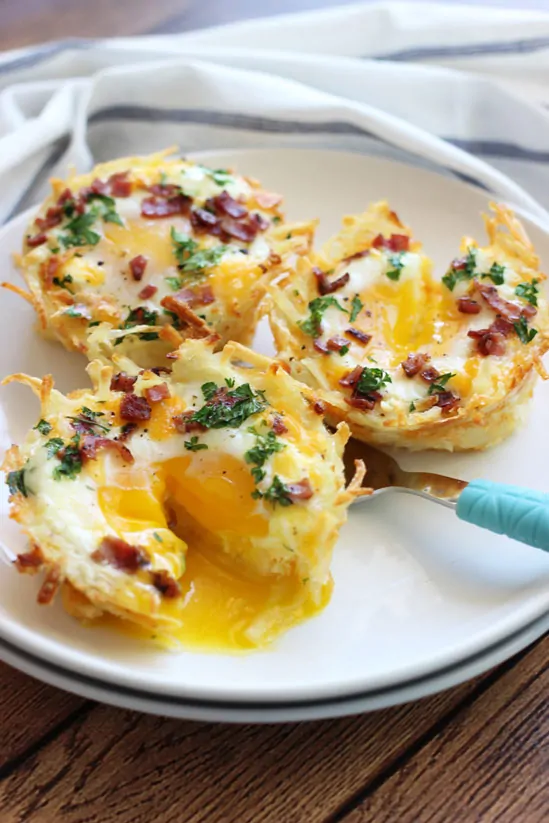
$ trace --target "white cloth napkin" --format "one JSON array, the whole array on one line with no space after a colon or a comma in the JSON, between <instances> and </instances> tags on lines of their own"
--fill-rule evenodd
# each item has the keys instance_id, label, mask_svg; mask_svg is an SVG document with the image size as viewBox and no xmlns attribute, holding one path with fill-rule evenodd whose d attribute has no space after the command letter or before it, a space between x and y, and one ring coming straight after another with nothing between
<instances>
[{"instance_id":1,"label":"white cloth napkin","mask_svg":"<svg viewBox=\"0 0 549 823\"><path fill-rule=\"evenodd\" d=\"M64 175L70 162L82 171L99 161L126 154L145 153L177 143L183 152L203 149L282 146L334 148L398 159L460 177L528 211L549 226L549 13L398 2L355 5L252 21L182 35L63 41L0 54L0 223L43 198L50 175Z\"/></svg>"}]
</instances>

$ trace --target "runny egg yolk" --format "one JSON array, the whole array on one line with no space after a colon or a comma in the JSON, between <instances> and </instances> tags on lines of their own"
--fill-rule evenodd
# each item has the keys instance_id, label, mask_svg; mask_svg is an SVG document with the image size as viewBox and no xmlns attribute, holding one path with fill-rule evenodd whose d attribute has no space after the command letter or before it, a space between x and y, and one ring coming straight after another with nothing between
<instances>
[{"instance_id":1,"label":"runny egg yolk","mask_svg":"<svg viewBox=\"0 0 549 823\"><path fill-rule=\"evenodd\" d=\"M147 250L146 255L150 262L149 269L163 270L176 265L170 235L171 221L148 221L139 219L137 220L128 220L124 227L114 223L105 223L105 237L114 244L117 249L123 250L129 260L143 253L143 249Z\"/></svg>"},{"instance_id":2,"label":"runny egg yolk","mask_svg":"<svg viewBox=\"0 0 549 823\"><path fill-rule=\"evenodd\" d=\"M236 651L255 648L269 642L283 631L320 611L328 602L331 592L331 582L325 585L319 602L313 602L304 581L296 574L260 576L246 564L246 548L253 539L268 534L268 520L257 509L257 502L250 496L255 487L247 464L232 455L217 456L205 450L169 460L149 472L126 470L116 477L116 485L105 486L100 490L99 501L103 514L116 532L131 543L132 533L140 532L140 541L148 529L152 537L145 542L149 553L165 558L179 539L171 530L172 526L188 547L185 572L180 580L182 595L175 599L163 599L159 614L162 618L173 619L177 627L166 629L167 642L175 640L188 647L222 651ZM144 629L110 617L99 621L100 625L116 626L133 635L143 636Z\"/></svg>"}]
</instances>

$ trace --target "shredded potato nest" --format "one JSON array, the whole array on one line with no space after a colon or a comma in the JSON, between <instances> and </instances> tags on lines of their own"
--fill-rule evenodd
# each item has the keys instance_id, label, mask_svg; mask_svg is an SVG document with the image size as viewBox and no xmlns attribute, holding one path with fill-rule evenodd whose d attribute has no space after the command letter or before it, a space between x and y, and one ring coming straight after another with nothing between
<instances>
[{"instance_id":1,"label":"shredded potato nest","mask_svg":"<svg viewBox=\"0 0 549 823\"><path fill-rule=\"evenodd\" d=\"M217 333L220 347L229 340L251 342L269 279L285 270L296 256L309 251L315 222L285 224L282 211L282 196L262 189L257 181L223 169L209 169L201 165L169 156L173 149L145 157L129 157L98 165L90 173L52 181L52 192L29 224L18 262L29 291L4 283L32 303L37 313L40 331L59 340L67 349L80 351L92 359L88 346L89 333L99 324L124 329L147 325L151 328L125 336L119 341L124 353L143 366L161 365L165 354L185 338Z\"/></svg>"},{"instance_id":2,"label":"shredded potato nest","mask_svg":"<svg viewBox=\"0 0 549 823\"><path fill-rule=\"evenodd\" d=\"M432 276L432 263L386 202L379 202L360 215L344 218L342 230L317 253L298 261L294 270L270 285L270 320L279 356L295 377L313 387L326 403L331 422L346 421L355 437L375 444L420 449L469 450L493 446L509 435L524 416L537 374L546 377L540 360L549 347L549 314L541 286L546 276L540 272L538 257L524 229L509 207L491 203L491 214L484 217L489 242L483 248L472 238L463 238L460 258L453 261L441 281Z\"/></svg>"},{"instance_id":3,"label":"shredded potato nest","mask_svg":"<svg viewBox=\"0 0 549 823\"><path fill-rule=\"evenodd\" d=\"M358 463L355 479L346 489L341 455L350 432L344 422L331 434L325 427L313 392L293 379L280 364L233 342L214 354L214 339L185 341L171 358L172 373L154 374L117 353L111 366L95 360L87 366L94 387L64 395L55 390L51 376L41 380L21 374L5 379L26 383L40 398L40 420L21 445L10 449L3 467L9 474L11 512L29 538L31 549L16 561L19 571L46 572L38 600L49 603L60 586L66 608L80 619L90 620L108 612L156 631L160 638L178 637L182 626L199 634L214 619L231 626L240 646L257 646L324 606L331 590L330 565L332 550L351 501L360 493L364 467ZM224 598L202 613L190 595L205 579L216 592L223 583Z\"/></svg>"}]
</instances>

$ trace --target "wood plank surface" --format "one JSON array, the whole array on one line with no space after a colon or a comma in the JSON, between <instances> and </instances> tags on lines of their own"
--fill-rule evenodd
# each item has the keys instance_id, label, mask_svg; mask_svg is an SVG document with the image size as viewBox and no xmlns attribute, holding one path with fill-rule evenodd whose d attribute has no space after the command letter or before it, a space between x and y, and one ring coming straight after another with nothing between
<instances>
[{"instance_id":1,"label":"wood plank surface","mask_svg":"<svg viewBox=\"0 0 549 823\"><path fill-rule=\"evenodd\" d=\"M43 738L65 721L69 720L86 703L82 699L42 683L0 662L0 775L7 763L14 760L33 747Z\"/></svg>"},{"instance_id":2,"label":"wood plank surface","mask_svg":"<svg viewBox=\"0 0 549 823\"><path fill-rule=\"evenodd\" d=\"M262 726L193 723L143 715L99 705L64 729L38 751L33 751L0 780L1 823L180 823L320 823L339 811L363 786L383 773L408 748L435 734L440 724L485 691L498 676L494 673L441 694L415 703L359 717L308 723Z\"/></svg>"},{"instance_id":3,"label":"wood plank surface","mask_svg":"<svg viewBox=\"0 0 549 823\"><path fill-rule=\"evenodd\" d=\"M368 795L356 810L343 818L345 823L490 823L543 823L549 819L549 637L545 639L515 667L502 676L499 682L455 716L434 738L374 791L372 785L363 789Z\"/></svg>"}]
</instances>

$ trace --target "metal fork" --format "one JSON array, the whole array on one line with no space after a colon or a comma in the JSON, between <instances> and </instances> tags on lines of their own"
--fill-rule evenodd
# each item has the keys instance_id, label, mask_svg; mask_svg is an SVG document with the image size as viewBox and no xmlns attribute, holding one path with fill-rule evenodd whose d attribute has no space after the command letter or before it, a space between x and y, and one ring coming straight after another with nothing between
<instances>
[{"instance_id":1,"label":"metal fork","mask_svg":"<svg viewBox=\"0 0 549 823\"><path fill-rule=\"evenodd\" d=\"M344 458L347 481L351 479L355 470L354 461L362 458L368 470L362 486L374 489L373 494L356 497L356 505L390 492L408 493L419 496L454 510L458 518L496 533L506 535L514 539L549 552L549 494L535 490L484 480L466 481L429 472L413 472L403 470L394 458L370 445L351 438L346 448Z\"/></svg>"}]
</instances>

